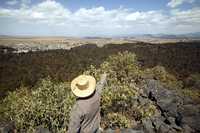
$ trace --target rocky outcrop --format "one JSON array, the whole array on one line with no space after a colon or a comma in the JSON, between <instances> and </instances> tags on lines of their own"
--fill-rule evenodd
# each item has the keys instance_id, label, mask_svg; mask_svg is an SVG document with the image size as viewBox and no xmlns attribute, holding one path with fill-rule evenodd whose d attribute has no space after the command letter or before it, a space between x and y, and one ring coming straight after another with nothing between
<instances>
[{"instance_id":1,"label":"rocky outcrop","mask_svg":"<svg viewBox=\"0 0 200 133\"><path fill-rule=\"evenodd\" d=\"M10 123L6 123L2 124L1 122L0 127L0 133L16 133L17 132L16 129L14 122L8 122Z\"/></svg>"},{"instance_id":2,"label":"rocky outcrop","mask_svg":"<svg viewBox=\"0 0 200 133\"><path fill-rule=\"evenodd\" d=\"M170 132L177 132L179 131L187 133L194 132L199 132L200 128L198 123L200 123L200 104L194 103L191 99L187 98L186 99L177 94L178 93L174 90L170 90L162 86L160 82L152 79L144 81L146 82L145 87L143 87L145 96L146 96L153 101L154 101L158 108L161 112L161 115L155 116L147 120L143 121L143 124L147 132L152 132L152 131L161 133Z\"/></svg>"},{"instance_id":3,"label":"rocky outcrop","mask_svg":"<svg viewBox=\"0 0 200 133\"><path fill-rule=\"evenodd\" d=\"M154 103L157 107L157 113L149 118L145 119L142 119L140 125L137 125L136 129L108 129L103 132L107 133L118 133L116 132L123 133L175 133L179 132L186 133L193 133L200 132L200 126L199 128L200 118L200 104L195 103L195 102L188 98L181 97L175 90L170 90L164 87L159 81L152 79L146 79L141 87L143 91L138 99L139 99L140 103L140 104L149 102L149 100L154 102Z\"/></svg>"}]
</instances>

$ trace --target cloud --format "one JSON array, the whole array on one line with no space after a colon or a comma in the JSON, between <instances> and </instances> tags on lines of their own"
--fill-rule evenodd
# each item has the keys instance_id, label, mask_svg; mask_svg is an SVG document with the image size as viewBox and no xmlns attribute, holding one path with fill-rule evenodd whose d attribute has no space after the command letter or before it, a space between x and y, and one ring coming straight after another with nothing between
<instances>
[{"instance_id":1,"label":"cloud","mask_svg":"<svg viewBox=\"0 0 200 133\"><path fill-rule=\"evenodd\" d=\"M17 4L19 2L16 0L10 0L6 2L6 4L12 6Z\"/></svg>"},{"instance_id":2,"label":"cloud","mask_svg":"<svg viewBox=\"0 0 200 133\"><path fill-rule=\"evenodd\" d=\"M167 16L163 15L160 11L148 11L146 12L135 12L128 14L125 18L125 20L139 23L143 24L147 23L147 20L150 20L148 21L149 25L151 22L151 24L156 23L160 23L167 18L165 17Z\"/></svg>"},{"instance_id":3,"label":"cloud","mask_svg":"<svg viewBox=\"0 0 200 133\"><path fill-rule=\"evenodd\" d=\"M4 8L0 8L0 28L6 27L10 27L9 24L11 25L11 20L15 22L13 25L21 25L19 31L24 31L28 30L22 27L30 27L30 31L34 31L37 29L31 29L31 27L40 27L38 32L44 29L44 34L54 29L54 31L58 32L62 34L73 35L118 35L122 34L143 33L174 33L191 32L200 31L200 8L194 8L187 10L173 10L167 14L161 10L141 11L133 11L129 9L122 8L112 9L105 9L103 6L91 8L81 8L73 12L66 8L61 4L55 1L47 0L35 5L30 6L29 8L9 9ZM53 35L56 32L52 32ZM2 22L7 21L4 23Z\"/></svg>"},{"instance_id":4,"label":"cloud","mask_svg":"<svg viewBox=\"0 0 200 133\"><path fill-rule=\"evenodd\" d=\"M11 6L13 6L19 4L21 8L28 8L29 6L30 3L31 5L31 0L9 0L4 3Z\"/></svg>"},{"instance_id":5,"label":"cloud","mask_svg":"<svg viewBox=\"0 0 200 133\"><path fill-rule=\"evenodd\" d=\"M172 16L173 14L172 20L173 18L176 25L188 26L192 26L197 28L200 29L200 8L192 8L192 9L184 11L182 11L176 10L172 11Z\"/></svg>"},{"instance_id":6,"label":"cloud","mask_svg":"<svg viewBox=\"0 0 200 133\"><path fill-rule=\"evenodd\" d=\"M181 5L181 4L186 3L192 3L196 0L172 0L166 5L172 8L174 8Z\"/></svg>"},{"instance_id":7,"label":"cloud","mask_svg":"<svg viewBox=\"0 0 200 133\"><path fill-rule=\"evenodd\" d=\"M69 10L65 8L59 3L55 1L52 1L48 0L33 6L31 8L9 9L0 9L0 14L5 16L14 18L20 21L30 23L34 22L41 23L47 22L47 24L55 24L53 25L67 24L72 23L70 24L75 24L81 27L92 26L90 25L96 26L100 26L100 28L103 24L104 26L109 25L109 26L114 24L119 25L115 27L122 27L125 25L130 25L130 26L135 23L146 23L146 19L151 20L152 23L156 23L162 20L164 17L159 11L139 12L132 12L126 9L121 8L117 9L107 10L103 7L97 7L88 9L84 8L80 8L80 9L74 12L72 12Z\"/></svg>"},{"instance_id":8,"label":"cloud","mask_svg":"<svg viewBox=\"0 0 200 133\"><path fill-rule=\"evenodd\" d=\"M31 0L21 0L20 6L22 7L20 8L28 8L30 3L31 3Z\"/></svg>"},{"instance_id":9,"label":"cloud","mask_svg":"<svg viewBox=\"0 0 200 133\"><path fill-rule=\"evenodd\" d=\"M59 24L59 21L63 20L63 21L69 17L70 11L69 11L62 6L61 4L54 1L45 1L35 6L33 6L30 8L25 8L25 6L23 6L19 9L7 9L1 8L0 11L0 16L2 16L10 18L14 18L19 21L21 22L28 23L42 23L46 22L48 24L57 24L57 21ZM23 3L24 4L27 2Z\"/></svg>"}]
</instances>

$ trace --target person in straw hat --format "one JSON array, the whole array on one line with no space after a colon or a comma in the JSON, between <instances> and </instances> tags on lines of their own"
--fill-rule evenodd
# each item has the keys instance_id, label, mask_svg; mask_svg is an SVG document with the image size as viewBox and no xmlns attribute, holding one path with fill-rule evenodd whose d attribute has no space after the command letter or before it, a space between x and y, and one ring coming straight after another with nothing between
<instances>
[{"instance_id":1,"label":"person in straw hat","mask_svg":"<svg viewBox=\"0 0 200 133\"><path fill-rule=\"evenodd\" d=\"M77 98L76 102L73 107L71 111L70 117L70 121L68 129L68 133L98 133L100 132L99 127L100 129L100 101L102 89L103 89L106 83L106 74L102 74L99 82L97 84L94 77L87 75L81 75L72 80L71 85L71 89L74 95L78 97Z\"/></svg>"}]
</instances>

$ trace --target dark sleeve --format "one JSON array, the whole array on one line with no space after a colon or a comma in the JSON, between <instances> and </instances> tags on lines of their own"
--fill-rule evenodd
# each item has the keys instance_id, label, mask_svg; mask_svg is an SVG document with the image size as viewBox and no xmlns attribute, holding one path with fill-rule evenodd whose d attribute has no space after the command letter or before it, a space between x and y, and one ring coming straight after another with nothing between
<instances>
[{"instance_id":1,"label":"dark sleeve","mask_svg":"<svg viewBox=\"0 0 200 133\"><path fill-rule=\"evenodd\" d=\"M100 81L97 83L96 88L97 92L100 94L101 94L103 89L107 82L106 81L106 75L104 74L102 75L101 76Z\"/></svg>"},{"instance_id":2,"label":"dark sleeve","mask_svg":"<svg viewBox=\"0 0 200 133\"><path fill-rule=\"evenodd\" d=\"M69 124L68 129L68 133L78 133L80 130L81 126L81 122L83 118L83 114L81 110L78 106L78 104L75 104L72 109L71 111Z\"/></svg>"}]
</instances>

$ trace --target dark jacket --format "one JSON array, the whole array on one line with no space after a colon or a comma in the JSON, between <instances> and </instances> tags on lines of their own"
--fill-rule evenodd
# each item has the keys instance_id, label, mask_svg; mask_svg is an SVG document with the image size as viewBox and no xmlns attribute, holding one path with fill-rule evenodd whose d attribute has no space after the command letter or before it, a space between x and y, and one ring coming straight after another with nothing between
<instances>
[{"instance_id":1,"label":"dark jacket","mask_svg":"<svg viewBox=\"0 0 200 133\"><path fill-rule=\"evenodd\" d=\"M90 96L86 98L78 98L75 104L72 109L70 117L70 121L68 129L68 133L95 133L99 132L100 122L100 103L101 93L104 86L106 82L106 77L104 76L102 76L100 81L97 83L95 92Z\"/></svg>"}]
</instances>

